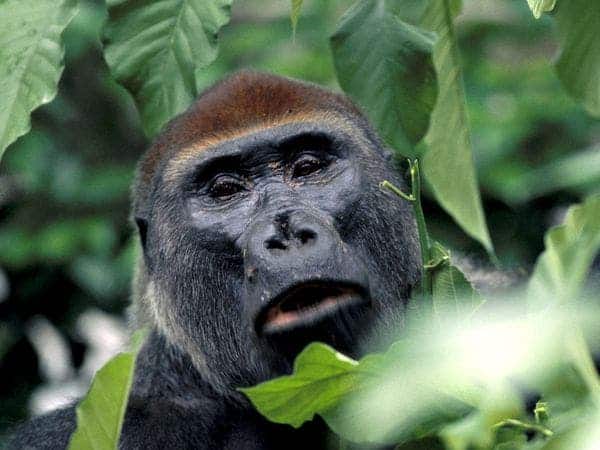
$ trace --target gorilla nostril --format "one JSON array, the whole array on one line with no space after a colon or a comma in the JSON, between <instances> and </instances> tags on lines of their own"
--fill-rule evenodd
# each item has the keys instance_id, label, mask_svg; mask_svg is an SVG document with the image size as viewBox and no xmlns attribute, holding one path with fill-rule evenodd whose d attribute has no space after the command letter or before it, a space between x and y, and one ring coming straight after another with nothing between
<instances>
[{"instance_id":1,"label":"gorilla nostril","mask_svg":"<svg viewBox=\"0 0 600 450\"><path fill-rule=\"evenodd\" d=\"M266 240L264 245L267 250L285 250L287 249L287 245L282 241L278 239L272 238L267 240Z\"/></svg>"},{"instance_id":2,"label":"gorilla nostril","mask_svg":"<svg viewBox=\"0 0 600 450\"><path fill-rule=\"evenodd\" d=\"M317 236L315 232L311 230L305 230L307 229L299 231L296 235L297 239L301 242L302 245L312 244L316 240Z\"/></svg>"}]
</instances>

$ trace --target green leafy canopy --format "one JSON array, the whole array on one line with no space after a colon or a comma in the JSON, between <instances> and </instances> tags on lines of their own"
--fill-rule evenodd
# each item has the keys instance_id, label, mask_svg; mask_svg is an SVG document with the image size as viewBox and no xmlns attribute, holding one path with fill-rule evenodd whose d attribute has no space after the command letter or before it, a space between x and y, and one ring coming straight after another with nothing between
<instances>
[{"instance_id":1,"label":"green leafy canopy","mask_svg":"<svg viewBox=\"0 0 600 450\"><path fill-rule=\"evenodd\" d=\"M432 0L416 3L412 0L389 1L381 0L358 1L345 15L331 39L335 67L341 87L359 102L386 141L402 155L422 155L425 179L439 203L469 235L478 240L490 252L494 251L484 217L474 168L465 99L457 45L452 21L459 4L445 0Z\"/></svg>"},{"instance_id":2,"label":"green leafy canopy","mask_svg":"<svg viewBox=\"0 0 600 450\"><path fill-rule=\"evenodd\" d=\"M30 128L30 113L39 106L51 101L57 93L57 85L63 70L63 56L64 52L61 35L77 11L77 0L6 0L0 4L0 157L8 146L19 137L28 132Z\"/></svg>"},{"instance_id":3,"label":"green leafy canopy","mask_svg":"<svg viewBox=\"0 0 600 450\"><path fill-rule=\"evenodd\" d=\"M195 72L209 65L217 56L217 36L219 29L229 21L231 0L147 0L139 1L128 0L114 3L109 7L109 18L105 31L106 40L105 57L114 77L131 92L140 111L144 128L148 135L155 135L164 124L187 108L197 95Z\"/></svg>"}]
</instances>

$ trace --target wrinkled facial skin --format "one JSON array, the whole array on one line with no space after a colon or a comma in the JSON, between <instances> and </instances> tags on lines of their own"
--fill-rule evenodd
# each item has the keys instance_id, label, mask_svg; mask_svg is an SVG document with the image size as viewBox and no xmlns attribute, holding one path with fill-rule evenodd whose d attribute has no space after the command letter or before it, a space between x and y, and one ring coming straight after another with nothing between
<instances>
[{"instance_id":1,"label":"wrinkled facial skin","mask_svg":"<svg viewBox=\"0 0 600 450\"><path fill-rule=\"evenodd\" d=\"M309 341L322 341L358 358L370 339L400 324L405 301L418 276L419 259L415 226L409 204L380 190L378 185L384 178L404 186L387 153L372 136L351 122L344 125L324 123L292 123L245 134L202 151L173 157L163 165L148 220L145 255L156 293L153 307L165 334L191 356L197 368L219 391L226 392L289 372L295 356Z\"/></svg>"}]
</instances>

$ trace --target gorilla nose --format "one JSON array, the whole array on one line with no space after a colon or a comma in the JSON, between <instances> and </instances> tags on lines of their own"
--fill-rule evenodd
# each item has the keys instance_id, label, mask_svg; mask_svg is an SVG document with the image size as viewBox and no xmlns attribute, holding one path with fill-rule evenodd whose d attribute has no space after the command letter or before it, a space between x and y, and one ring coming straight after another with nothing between
<instances>
[{"instance_id":1,"label":"gorilla nose","mask_svg":"<svg viewBox=\"0 0 600 450\"><path fill-rule=\"evenodd\" d=\"M249 252L278 264L289 258L299 263L309 258L328 255L334 244L334 230L330 230L318 219L306 213L278 214L274 220L251 238Z\"/></svg>"}]
</instances>

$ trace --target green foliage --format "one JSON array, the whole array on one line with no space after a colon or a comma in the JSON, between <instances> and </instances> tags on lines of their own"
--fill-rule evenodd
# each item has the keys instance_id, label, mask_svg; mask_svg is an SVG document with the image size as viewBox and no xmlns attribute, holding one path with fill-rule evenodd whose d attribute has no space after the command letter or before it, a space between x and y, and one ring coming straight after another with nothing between
<instances>
[{"instance_id":1,"label":"green foliage","mask_svg":"<svg viewBox=\"0 0 600 450\"><path fill-rule=\"evenodd\" d=\"M434 35L402 21L395 16L384 0L358 1L342 18L337 30L330 40L337 74L341 87L361 104L386 141L402 154L409 156L414 154L414 145L423 138L429 126L429 121L437 95L436 77L432 59Z\"/></svg>"},{"instance_id":2,"label":"green foliage","mask_svg":"<svg viewBox=\"0 0 600 450\"><path fill-rule=\"evenodd\" d=\"M114 77L131 92L140 111L144 128L149 137L156 134L166 122L187 108L198 93L194 74L209 65L217 56L217 34L220 28L229 21L231 0L179 0L139 1L127 0L112 3L109 8L109 18L105 32L107 42L105 57Z\"/></svg>"},{"instance_id":3,"label":"green foliage","mask_svg":"<svg viewBox=\"0 0 600 450\"><path fill-rule=\"evenodd\" d=\"M434 62L439 80L439 91L438 100L431 117L431 124L424 141L427 148L423 158L423 169L424 177L440 205L445 209L468 234L477 240L491 253L493 248L484 216L474 167L459 52L453 24L453 13L449 0L430 0L429 5L422 19L422 26L437 33L438 38L434 51Z\"/></svg>"},{"instance_id":4,"label":"green foliage","mask_svg":"<svg viewBox=\"0 0 600 450\"><path fill-rule=\"evenodd\" d=\"M0 158L7 147L19 137L30 130L30 113L41 105L50 102L56 95L58 82L63 70L63 45L61 39L61 34L75 14L77 5L77 0L8 0L0 3L0 95L2 99L0 103Z\"/></svg>"},{"instance_id":5,"label":"green foliage","mask_svg":"<svg viewBox=\"0 0 600 450\"><path fill-rule=\"evenodd\" d=\"M529 296L534 307L544 307L550 298L558 302L569 302L578 297L593 260L600 250L600 194L589 198L582 204L570 208L562 225L556 227L549 231L545 238L546 249L539 258L529 284Z\"/></svg>"},{"instance_id":6,"label":"green foliage","mask_svg":"<svg viewBox=\"0 0 600 450\"><path fill-rule=\"evenodd\" d=\"M556 65L556 71L566 90L585 107L588 112L596 117L600 117L600 80L598 75L600 71L600 43L597 32L600 27L600 3L596 1L580 0L572 0L568 2L564 0L557 5L555 16L559 32L561 47L561 52Z\"/></svg>"},{"instance_id":7,"label":"green foliage","mask_svg":"<svg viewBox=\"0 0 600 450\"><path fill-rule=\"evenodd\" d=\"M526 0L535 18L539 19L544 12L548 12L553 10L556 4L557 0Z\"/></svg>"},{"instance_id":8,"label":"green foliage","mask_svg":"<svg viewBox=\"0 0 600 450\"><path fill-rule=\"evenodd\" d=\"M136 357L143 342L143 332L137 332L133 338L133 347L131 351L119 354L113 358L96 373L89 392L77 407L77 428L71 437L69 450L117 450L119 439L133 377Z\"/></svg>"}]
</instances>

